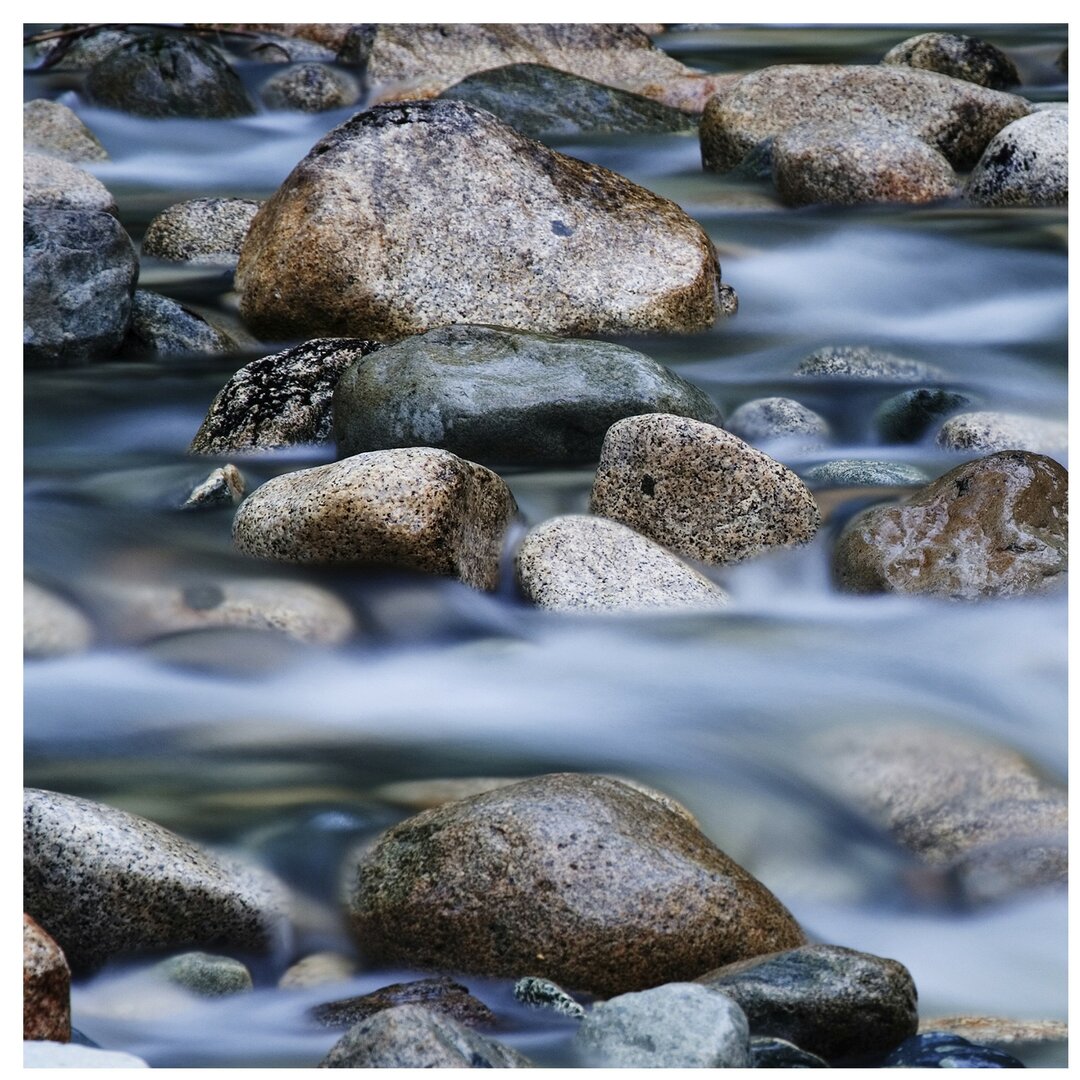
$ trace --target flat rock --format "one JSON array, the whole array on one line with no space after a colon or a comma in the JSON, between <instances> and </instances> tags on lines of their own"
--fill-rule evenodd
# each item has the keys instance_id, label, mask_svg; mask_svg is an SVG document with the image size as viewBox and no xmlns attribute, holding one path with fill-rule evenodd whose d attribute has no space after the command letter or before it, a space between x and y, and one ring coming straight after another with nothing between
<instances>
[{"instance_id":1,"label":"flat rock","mask_svg":"<svg viewBox=\"0 0 1080 1080\"><path fill-rule=\"evenodd\" d=\"M394 447L435 446L488 465L554 465L592 463L598 460L606 430L617 420L642 413L666 412L719 423L717 408L706 394L642 353L606 342L561 338L484 326L459 325L434 329L407 339L351 364L341 377L333 396L334 434L340 456Z\"/></svg>"},{"instance_id":2,"label":"flat rock","mask_svg":"<svg viewBox=\"0 0 1080 1080\"><path fill-rule=\"evenodd\" d=\"M23 208L52 209L88 212L100 211L115 214L117 209L115 201L106 186L85 170L67 161L42 153L23 152Z\"/></svg>"},{"instance_id":3,"label":"flat rock","mask_svg":"<svg viewBox=\"0 0 1080 1080\"><path fill-rule=\"evenodd\" d=\"M146 1061L131 1054L71 1043L64 1043L49 1041L29 1041L23 1043L23 1068L98 1068L105 1069L128 1068L150 1068Z\"/></svg>"},{"instance_id":4,"label":"flat rock","mask_svg":"<svg viewBox=\"0 0 1080 1080\"><path fill-rule=\"evenodd\" d=\"M801 943L804 935L791 916L765 887L720 851L686 819L645 794L604 776L558 774L540 777L429 810L393 827L363 852L350 872L347 900L351 929L364 955L376 962L513 977L530 974L598 994L616 994L694 976L715 964Z\"/></svg>"},{"instance_id":5,"label":"flat rock","mask_svg":"<svg viewBox=\"0 0 1080 1080\"><path fill-rule=\"evenodd\" d=\"M360 86L351 75L321 63L310 62L294 65L274 75L260 87L260 95L267 106L272 109L320 112L354 105L360 99Z\"/></svg>"},{"instance_id":6,"label":"flat rock","mask_svg":"<svg viewBox=\"0 0 1080 1080\"><path fill-rule=\"evenodd\" d=\"M655 542L614 520L586 515L567 515L548 520L530 531L521 542L515 557L516 580L523 596L538 607L563 612L654 611L676 609L716 609L727 605L728 597L715 583Z\"/></svg>"},{"instance_id":7,"label":"flat rock","mask_svg":"<svg viewBox=\"0 0 1080 1080\"><path fill-rule=\"evenodd\" d=\"M23 601L23 655L28 658L44 658L80 652L88 648L94 636L91 624L78 608L55 594L27 580L24 584Z\"/></svg>"},{"instance_id":8,"label":"flat rock","mask_svg":"<svg viewBox=\"0 0 1080 1080\"><path fill-rule=\"evenodd\" d=\"M1036 452L1060 452L1067 448L1068 428L1065 422L1038 416L991 411L962 412L944 422L937 435L936 444L948 450L982 453L1014 449Z\"/></svg>"},{"instance_id":9,"label":"flat rock","mask_svg":"<svg viewBox=\"0 0 1080 1080\"><path fill-rule=\"evenodd\" d=\"M1005 451L958 466L915 494L903 504L869 508L850 522L837 542L833 563L837 584L846 591L865 593L894 591L966 599L1039 593L1062 584L1067 567L1067 471L1052 459L1021 451Z\"/></svg>"},{"instance_id":10,"label":"flat rock","mask_svg":"<svg viewBox=\"0 0 1080 1080\"><path fill-rule=\"evenodd\" d=\"M237 346L225 332L212 325L201 316L173 300L148 290L136 289L133 300L131 326L124 344L125 351L143 356L147 354L168 357L221 354L236 351Z\"/></svg>"},{"instance_id":11,"label":"flat rock","mask_svg":"<svg viewBox=\"0 0 1080 1080\"><path fill-rule=\"evenodd\" d=\"M28 915L23 914L23 992L24 1040L49 1040L64 1043L71 1039L70 1005L70 971L63 953L55 941Z\"/></svg>"},{"instance_id":12,"label":"flat rock","mask_svg":"<svg viewBox=\"0 0 1080 1080\"><path fill-rule=\"evenodd\" d=\"M850 487L920 486L929 483L930 477L923 469L902 462L856 459L840 459L815 465L805 472L804 479L811 488Z\"/></svg>"},{"instance_id":13,"label":"flat rock","mask_svg":"<svg viewBox=\"0 0 1080 1080\"><path fill-rule=\"evenodd\" d=\"M883 441L897 443L911 443L919 440L952 413L972 406L976 403L969 394L933 387L922 387L904 391L889 398L880 405L874 416L874 423Z\"/></svg>"},{"instance_id":14,"label":"flat rock","mask_svg":"<svg viewBox=\"0 0 1080 1080\"><path fill-rule=\"evenodd\" d=\"M112 957L153 949L214 945L265 953L280 943L286 921L284 890L269 874L209 853L158 825L115 808L71 796L29 788L24 793L24 907L58 943L76 974L99 966Z\"/></svg>"},{"instance_id":15,"label":"flat rock","mask_svg":"<svg viewBox=\"0 0 1080 1080\"><path fill-rule=\"evenodd\" d=\"M207 264L235 265L250 224L261 204L253 200L233 198L207 198L185 201L168 207L152 219L147 228L142 245L142 254L169 261Z\"/></svg>"},{"instance_id":16,"label":"flat rock","mask_svg":"<svg viewBox=\"0 0 1080 1080\"><path fill-rule=\"evenodd\" d=\"M613 1068L745 1068L751 1066L749 1030L746 1015L732 999L695 983L673 983L634 993L623 994L595 1005L582 1021L573 1041L574 1050L588 1067Z\"/></svg>"},{"instance_id":17,"label":"flat rock","mask_svg":"<svg viewBox=\"0 0 1080 1080\"><path fill-rule=\"evenodd\" d=\"M1041 110L1008 125L991 140L969 177L964 194L974 205L994 207L1024 206L1029 207L1067 206L1068 200L1068 111Z\"/></svg>"},{"instance_id":18,"label":"flat rock","mask_svg":"<svg viewBox=\"0 0 1080 1080\"><path fill-rule=\"evenodd\" d=\"M738 563L770 549L806 543L814 537L820 521L812 494L791 470L724 430L693 420L658 413L621 420L608 431L591 493L590 512L619 521L680 555L712 564Z\"/></svg>"},{"instance_id":19,"label":"flat rock","mask_svg":"<svg viewBox=\"0 0 1080 1080\"><path fill-rule=\"evenodd\" d=\"M996 90L1003 90L1021 83L1021 78L1015 65L1004 52L988 42L966 35L938 32L931 32L914 36L893 47L882 59L881 63L929 70Z\"/></svg>"},{"instance_id":20,"label":"flat rock","mask_svg":"<svg viewBox=\"0 0 1080 1080\"><path fill-rule=\"evenodd\" d=\"M370 563L454 577L479 589L496 588L504 534L518 512L514 498L501 478L487 469L442 450L418 447L361 454L331 464L277 476L255 490L241 505L233 522L233 540L239 550L251 556L285 562L324 564Z\"/></svg>"},{"instance_id":21,"label":"flat rock","mask_svg":"<svg viewBox=\"0 0 1080 1080\"><path fill-rule=\"evenodd\" d=\"M361 112L319 141L257 214L245 240L235 278L241 313L257 335L269 339L338 334L390 340L450 323L478 323L568 335L601 332L692 331L710 327L719 315L719 270L712 241L678 206L603 168L568 158L515 131L484 111L452 100L378 107Z\"/></svg>"},{"instance_id":22,"label":"flat rock","mask_svg":"<svg viewBox=\"0 0 1080 1080\"><path fill-rule=\"evenodd\" d=\"M357 973L359 967L352 958L330 951L325 951L311 954L294 963L286 970L278 981L278 987L282 989L302 989L345 981Z\"/></svg>"},{"instance_id":23,"label":"flat rock","mask_svg":"<svg viewBox=\"0 0 1080 1080\"><path fill-rule=\"evenodd\" d=\"M23 135L24 149L72 162L106 160L109 155L100 142L72 110L61 103L40 98L25 103L23 107Z\"/></svg>"},{"instance_id":24,"label":"flat rock","mask_svg":"<svg viewBox=\"0 0 1080 1080\"><path fill-rule=\"evenodd\" d=\"M749 443L780 439L797 441L801 446L818 447L827 442L831 434L828 422L817 413L793 399L781 397L769 397L748 401L739 406L724 423L725 430Z\"/></svg>"},{"instance_id":25,"label":"flat rock","mask_svg":"<svg viewBox=\"0 0 1080 1080\"><path fill-rule=\"evenodd\" d=\"M736 963L701 976L697 981L732 998L745 1011L751 1034L783 1038L835 1065L852 1065L877 1061L917 1030L917 992L909 971L897 961L832 945L806 945Z\"/></svg>"},{"instance_id":26,"label":"flat rock","mask_svg":"<svg viewBox=\"0 0 1080 1080\"><path fill-rule=\"evenodd\" d=\"M378 342L351 338L314 339L284 351L257 359L238 370L217 394L188 451L195 454L219 454L270 449L307 443L325 442L330 438L333 423L332 406L334 391L345 369L381 346Z\"/></svg>"},{"instance_id":27,"label":"flat rock","mask_svg":"<svg viewBox=\"0 0 1080 1080\"><path fill-rule=\"evenodd\" d=\"M945 377L945 373L939 368L924 362L903 357L873 347L844 345L822 347L801 360L794 370L794 376L854 379L876 379L884 381L930 381Z\"/></svg>"},{"instance_id":28,"label":"flat rock","mask_svg":"<svg viewBox=\"0 0 1080 1080\"><path fill-rule=\"evenodd\" d=\"M189 952L166 959L155 966L154 972L167 981L182 987L202 997L215 998L251 991L253 984L251 973L243 963L230 957L214 955L201 952Z\"/></svg>"},{"instance_id":29,"label":"flat rock","mask_svg":"<svg viewBox=\"0 0 1080 1080\"><path fill-rule=\"evenodd\" d=\"M467 1026L496 1026L496 1017L487 1006L469 993L466 987L444 976L385 986L371 993L325 1003L314 1007L310 1013L315 1020L327 1027L350 1027L380 1011L402 1005L420 1005Z\"/></svg>"}]
</instances>

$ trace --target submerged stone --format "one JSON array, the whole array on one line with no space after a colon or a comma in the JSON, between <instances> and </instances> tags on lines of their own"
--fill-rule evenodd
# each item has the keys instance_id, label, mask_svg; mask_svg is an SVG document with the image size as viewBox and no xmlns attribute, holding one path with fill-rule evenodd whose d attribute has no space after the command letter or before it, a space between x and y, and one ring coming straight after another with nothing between
<instances>
[{"instance_id":1,"label":"submerged stone","mask_svg":"<svg viewBox=\"0 0 1080 1080\"><path fill-rule=\"evenodd\" d=\"M204 997L215 998L253 990L253 980L250 972L245 965L231 957L213 955L200 952L191 952L171 957L155 966L155 972L166 980Z\"/></svg>"},{"instance_id":2,"label":"submerged stone","mask_svg":"<svg viewBox=\"0 0 1080 1080\"><path fill-rule=\"evenodd\" d=\"M917 442L934 426L950 414L975 403L969 394L932 387L924 387L900 392L882 403L875 414L874 421L881 438L886 442L907 443Z\"/></svg>"},{"instance_id":3,"label":"submerged stone","mask_svg":"<svg viewBox=\"0 0 1080 1080\"><path fill-rule=\"evenodd\" d=\"M831 433L828 422L817 413L793 399L781 397L759 398L743 403L730 416L724 424L724 429L750 443L781 439L797 441L801 446L818 447L827 441Z\"/></svg>"},{"instance_id":4,"label":"submerged stone","mask_svg":"<svg viewBox=\"0 0 1080 1080\"><path fill-rule=\"evenodd\" d=\"M944 377L944 371L925 362L902 357L874 347L845 345L822 347L801 360L794 370L794 375L800 377L850 378L901 381L935 380Z\"/></svg>"}]
</instances>

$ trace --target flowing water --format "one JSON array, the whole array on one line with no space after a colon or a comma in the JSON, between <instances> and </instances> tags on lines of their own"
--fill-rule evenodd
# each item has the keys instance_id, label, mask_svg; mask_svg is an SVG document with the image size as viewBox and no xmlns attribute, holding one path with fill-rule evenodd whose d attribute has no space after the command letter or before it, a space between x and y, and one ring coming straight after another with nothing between
<instances>
[{"instance_id":1,"label":"flowing water","mask_svg":"<svg viewBox=\"0 0 1080 1080\"><path fill-rule=\"evenodd\" d=\"M244 357L121 361L26 374L26 563L30 577L81 596L100 582L253 575L315 581L347 601L361 631L332 650L239 631L135 646L107 636L85 654L26 665L26 782L129 808L201 842L244 852L289 881L305 899L288 956L347 945L335 902L340 864L350 845L406 815L372 794L383 783L408 779L582 770L617 772L654 784L686 803L715 842L773 889L815 938L901 959L917 980L921 1013L1066 1017L1066 898L1034 893L993 907L967 910L878 830L815 783L814 761L798 751L802 736L831 723L926 722L980 734L1021 750L1062 782L1066 767L1066 597L961 605L916 598L842 596L830 586L829 555L837 526L862 502L845 503L811 546L713 572L735 601L721 614L618 618L549 616L516 600L508 578L495 595L416 575L256 568L231 550L229 511L180 515L161 495L210 470L184 453L213 396ZM891 458L939 474L959 462L931 445L877 446L870 417L897 385L803 381L790 375L797 361L822 344L872 344L935 364L987 406L1064 419L1066 406L1066 212L974 210L958 201L925 209L781 210L767 185L703 173L693 135L567 139L555 148L614 169L680 204L708 230L742 305L736 318L698 336L625 339L712 393L725 415L743 401L770 393L796 397L831 421L836 444L825 451L776 451L795 470L835 457ZM150 121L88 106L70 75L28 75L27 97L52 96L75 108L112 156L91 169L114 194L134 240L160 208L201 194L267 197L314 142L354 110L312 116L269 113L234 121ZM303 1020L308 1005L416 975L405 971L366 973L333 988L286 995L272 989L286 955L255 964L256 993L183 1009L133 1008L140 965L116 965L73 989L74 1025L105 1047L130 1050L158 1066L313 1066L338 1037ZM747 70L779 62L872 62L917 28L679 28L657 40L687 62L712 70ZM499 1036L542 1064L564 1061L567 1023L515 1005L504 981L465 979L503 1020ZM964 27L1011 51L1035 100L1067 98L1053 61L1065 40L1064 27ZM591 470L505 472L528 524L586 507ZM237 317L228 275L144 260L141 284L230 321ZM332 445L234 459L252 487L275 474L333 459ZM253 86L271 69L242 64L242 76ZM1029 1064L1061 1064L1061 1049L1029 1057Z\"/></svg>"}]
</instances>

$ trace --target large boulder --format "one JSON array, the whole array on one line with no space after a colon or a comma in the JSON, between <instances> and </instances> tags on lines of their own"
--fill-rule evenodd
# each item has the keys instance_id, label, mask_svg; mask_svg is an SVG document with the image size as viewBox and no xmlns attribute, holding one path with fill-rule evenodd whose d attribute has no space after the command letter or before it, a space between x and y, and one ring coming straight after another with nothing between
<instances>
[{"instance_id":1,"label":"large boulder","mask_svg":"<svg viewBox=\"0 0 1080 1080\"><path fill-rule=\"evenodd\" d=\"M450 323L481 323L552 333L691 331L710 327L719 315L719 269L711 240L678 206L605 169L563 156L506 126L490 114L451 100L378 107L358 114L319 141L255 217L244 244L235 278L243 317L263 339L347 335L389 340Z\"/></svg>"},{"instance_id":2,"label":"large boulder","mask_svg":"<svg viewBox=\"0 0 1080 1080\"><path fill-rule=\"evenodd\" d=\"M1004 207L1009 206L1066 206L1068 201L1068 113L1063 111L1043 110L1015 121L999 132L988 145L969 177L964 193L971 202L980 206Z\"/></svg>"}]
</instances>

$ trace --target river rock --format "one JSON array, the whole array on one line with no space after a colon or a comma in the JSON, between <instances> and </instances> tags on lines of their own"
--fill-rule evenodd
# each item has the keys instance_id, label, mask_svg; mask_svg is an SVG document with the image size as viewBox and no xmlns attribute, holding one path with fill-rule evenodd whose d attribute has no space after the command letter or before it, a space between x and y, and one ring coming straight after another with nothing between
<instances>
[{"instance_id":1,"label":"river rock","mask_svg":"<svg viewBox=\"0 0 1080 1080\"><path fill-rule=\"evenodd\" d=\"M872 346L824 346L803 359L793 371L796 377L809 377L875 379L886 381L930 381L945 377L945 373L940 369L924 362L901 357Z\"/></svg>"},{"instance_id":2,"label":"river rock","mask_svg":"<svg viewBox=\"0 0 1080 1080\"><path fill-rule=\"evenodd\" d=\"M1021 78L1015 65L1004 52L988 42L966 35L938 32L932 32L914 36L893 47L882 59L881 63L929 70L996 90L1003 90L1021 83Z\"/></svg>"},{"instance_id":3,"label":"river rock","mask_svg":"<svg viewBox=\"0 0 1080 1080\"><path fill-rule=\"evenodd\" d=\"M812 494L791 470L726 431L695 420L661 414L632 417L613 425L606 436L591 495L590 512L621 522L684 557L712 564L734 564L776 547L785 547L810 542L819 527L819 515Z\"/></svg>"},{"instance_id":4,"label":"river rock","mask_svg":"<svg viewBox=\"0 0 1080 1080\"><path fill-rule=\"evenodd\" d=\"M193 486L180 505L180 509L189 510L215 509L224 506L236 506L242 501L246 488L246 482L241 472L233 465L227 464L214 470L203 480Z\"/></svg>"},{"instance_id":5,"label":"river rock","mask_svg":"<svg viewBox=\"0 0 1080 1080\"><path fill-rule=\"evenodd\" d=\"M852 1065L872 1062L882 1057L917 1030L917 992L909 971L900 962L832 945L805 945L798 948L741 961L703 975L697 981L734 999L746 1014L751 1033L783 1038L835 1065Z\"/></svg>"},{"instance_id":6,"label":"river rock","mask_svg":"<svg viewBox=\"0 0 1080 1080\"><path fill-rule=\"evenodd\" d=\"M340 456L396 447L435 446L485 464L546 466L596 462L607 430L617 419L642 413L666 412L719 423L717 408L707 395L650 358L625 347L598 341L568 339L485 326L458 325L434 329L407 339L351 364L341 377L333 396L334 434Z\"/></svg>"},{"instance_id":7,"label":"river rock","mask_svg":"<svg viewBox=\"0 0 1080 1080\"><path fill-rule=\"evenodd\" d=\"M751 1037L750 1044L753 1068L822 1068L829 1067L825 1060L798 1047L789 1041L772 1037Z\"/></svg>"},{"instance_id":8,"label":"river rock","mask_svg":"<svg viewBox=\"0 0 1080 1080\"><path fill-rule=\"evenodd\" d=\"M69 162L45 154L23 152L23 206L28 209L59 210L116 213L116 203L107 188L88 172Z\"/></svg>"},{"instance_id":9,"label":"river rock","mask_svg":"<svg viewBox=\"0 0 1080 1080\"><path fill-rule=\"evenodd\" d=\"M228 335L212 325L201 316L165 296L138 288L134 294L131 326L124 346L125 352L141 355L154 354L164 357L175 357L227 353L236 350L236 345Z\"/></svg>"},{"instance_id":10,"label":"river rock","mask_svg":"<svg viewBox=\"0 0 1080 1080\"><path fill-rule=\"evenodd\" d=\"M253 984L251 973L243 963L230 957L213 955L201 952L189 952L172 957L155 965L154 972L169 982L185 988L202 997L214 998L251 991Z\"/></svg>"},{"instance_id":11,"label":"river rock","mask_svg":"<svg viewBox=\"0 0 1080 1080\"><path fill-rule=\"evenodd\" d=\"M1004 1017L980 1016L954 1016L944 1017L935 1016L920 1019L919 1033L930 1032L958 1035L974 1043L998 1047L1039 1044L1066 1040L1068 1036L1068 1022L1063 1020L1017 1020Z\"/></svg>"},{"instance_id":12,"label":"river rock","mask_svg":"<svg viewBox=\"0 0 1080 1080\"><path fill-rule=\"evenodd\" d=\"M1013 449L1037 452L1061 452L1067 448L1068 428L1065 422L1038 416L992 411L964 412L947 420L939 430L936 441L938 446L953 451L984 453Z\"/></svg>"},{"instance_id":13,"label":"river rock","mask_svg":"<svg viewBox=\"0 0 1080 1080\"><path fill-rule=\"evenodd\" d=\"M492 471L442 450L416 447L356 455L334 463L278 476L256 489L241 505L233 522L233 540L239 550L251 556L285 562L327 564L372 563L454 577L477 588L491 590L497 586L503 537L518 509L507 485Z\"/></svg>"},{"instance_id":14,"label":"river rock","mask_svg":"<svg viewBox=\"0 0 1080 1080\"><path fill-rule=\"evenodd\" d=\"M36 99L23 104L23 140L25 149L71 162L107 160L108 154L100 142L72 110L63 104L45 99Z\"/></svg>"},{"instance_id":15,"label":"river rock","mask_svg":"<svg viewBox=\"0 0 1080 1080\"><path fill-rule=\"evenodd\" d=\"M23 649L25 658L44 658L80 652L88 648L93 638L93 630L90 623L78 608L62 598L26 579L23 594Z\"/></svg>"},{"instance_id":16,"label":"river rock","mask_svg":"<svg viewBox=\"0 0 1080 1080\"><path fill-rule=\"evenodd\" d=\"M586 78L539 64L520 63L474 73L442 92L439 97L463 102L492 113L505 123L523 133L537 139L588 133L621 133L634 134L695 131L697 126L693 115L643 96L598 83Z\"/></svg>"},{"instance_id":17,"label":"river rock","mask_svg":"<svg viewBox=\"0 0 1080 1080\"><path fill-rule=\"evenodd\" d=\"M875 414L874 422L882 441L896 443L911 443L919 441L925 434L952 413L971 406L976 402L969 394L933 387L922 387L897 393L882 403Z\"/></svg>"},{"instance_id":18,"label":"river rock","mask_svg":"<svg viewBox=\"0 0 1080 1080\"><path fill-rule=\"evenodd\" d=\"M263 32L256 35L233 36L226 41L231 54L240 58L266 64L283 64L305 62L324 64L333 63L337 58L337 50L302 37L270 32Z\"/></svg>"},{"instance_id":19,"label":"river rock","mask_svg":"<svg viewBox=\"0 0 1080 1080\"><path fill-rule=\"evenodd\" d=\"M862 125L885 122L905 129L937 150L957 169L972 167L992 137L1006 125L1033 111L1030 103L1017 96L985 88L930 71L886 66L801 65L775 65L745 75L731 88L709 100L702 117L700 131L704 168L720 172L735 168L757 145L807 121L850 122Z\"/></svg>"},{"instance_id":20,"label":"river rock","mask_svg":"<svg viewBox=\"0 0 1080 1080\"><path fill-rule=\"evenodd\" d=\"M716 584L656 543L619 522L587 515L566 515L549 520L531 530L522 541L515 556L516 581L524 597L539 607L562 612L654 611L676 609L716 609L727 605L728 597Z\"/></svg>"},{"instance_id":21,"label":"river rock","mask_svg":"<svg viewBox=\"0 0 1080 1080\"><path fill-rule=\"evenodd\" d=\"M92 27L81 33L61 36L38 43L32 47L41 61L40 68L58 71L84 71L90 69L106 57L119 46L136 40L137 35L129 31L107 27ZM66 24L62 29L73 29L72 24Z\"/></svg>"},{"instance_id":22,"label":"river rock","mask_svg":"<svg viewBox=\"0 0 1080 1080\"><path fill-rule=\"evenodd\" d=\"M351 929L364 955L377 962L514 977L526 973L599 994L616 994L691 977L717 963L800 944L805 938L792 917L765 887L711 844L692 824L646 795L607 777L582 774L556 774L533 779L424 812L393 827L363 852L351 872L347 895ZM513 858L514 874L506 874L507 858Z\"/></svg>"},{"instance_id":23,"label":"river rock","mask_svg":"<svg viewBox=\"0 0 1080 1080\"><path fill-rule=\"evenodd\" d=\"M974 205L996 207L1021 206L1031 207L1066 206L1068 202L1068 111L1042 110L1008 125L992 139L969 177L964 194Z\"/></svg>"},{"instance_id":24,"label":"river rock","mask_svg":"<svg viewBox=\"0 0 1080 1080\"><path fill-rule=\"evenodd\" d=\"M290 966L277 982L280 989L304 989L347 980L357 973L359 967L352 958L330 951L324 951L308 955Z\"/></svg>"},{"instance_id":25,"label":"river rock","mask_svg":"<svg viewBox=\"0 0 1080 1080\"><path fill-rule=\"evenodd\" d=\"M1012 1055L998 1049L974 1044L968 1040L953 1033L928 1031L910 1037L886 1057L880 1066L887 1068L1023 1068L1023 1063Z\"/></svg>"},{"instance_id":26,"label":"river rock","mask_svg":"<svg viewBox=\"0 0 1080 1080\"><path fill-rule=\"evenodd\" d=\"M208 198L185 201L168 207L151 220L143 237L142 254L169 261L235 265L250 224L261 203L252 200L233 198Z\"/></svg>"},{"instance_id":27,"label":"river rock","mask_svg":"<svg viewBox=\"0 0 1080 1080\"><path fill-rule=\"evenodd\" d=\"M402 1005L420 1005L467 1026L496 1026L496 1017L486 1005L470 994L465 986L444 976L390 985L364 995L325 1003L314 1007L310 1012L313 1018L326 1027L350 1027L380 1011Z\"/></svg>"},{"instance_id":28,"label":"river rock","mask_svg":"<svg viewBox=\"0 0 1080 1080\"><path fill-rule=\"evenodd\" d=\"M1067 471L1050 458L1021 451L1006 451L958 466L912 496L903 504L869 508L851 521L840 536L833 558L834 574L840 589L859 593L888 592L918 593L960 599L1040 593L1062 584L1067 567Z\"/></svg>"},{"instance_id":29,"label":"river rock","mask_svg":"<svg viewBox=\"0 0 1080 1080\"><path fill-rule=\"evenodd\" d=\"M858 459L840 459L815 465L805 472L804 479L811 488L846 487L877 487L925 485L931 478L923 469L901 462Z\"/></svg>"},{"instance_id":30,"label":"river rock","mask_svg":"<svg viewBox=\"0 0 1080 1080\"><path fill-rule=\"evenodd\" d=\"M260 94L265 104L272 109L320 112L354 105L360 99L360 85L347 73L320 63L309 62L295 65L272 76L260 89Z\"/></svg>"},{"instance_id":31,"label":"river rock","mask_svg":"<svg viewBox=\"0 0 1080 1080\"><path fill-rule=\"evenodd\" d=\"M35 368L86 363L115 353L130 323L138 264L129 237L115 217L107 213L49 209L24 210L23 296L24 300L24 363Z\"/></svg>"},{"instance_id":32,"label":"river rock","mask_svg":"<svg viewBox=\"0 0 1080 1080\"><path fill-rule=\"evenodd\" d=\"M556 984L550 980L533 977L526 977L516 981L512 992L515 1000L531 1008L542 1008L572 1019L582 1019L586 1014L585 1008Z\"/></svg>"},{"instance_id":33,"label":"river rock","mask_svg":"<svg viewBox=\"0 0 1080 1080\"><path fill-rule=\"evenodd\" d=\"M263 338L348 334L382 340L417 333L448 323L482 323L532 331L566 334L702 330L719 316L717 260L710 238L678 206L607 170L563 156L511 129L489 114L452 100L378 107L360 113L321 139L255 216L235 273L242 315Z\"/></svg>"},{"instance_id":34,"label":"river rock","mask_svg":"<svg viewBox=\"0 0 1080 1080\"><path fill-rule=\"evenodd\" d=\"M66 960L59 946L29 915L23 914L23 992L24 1040L47 1040L67 1043L71 1037L70 1008L70 971Z\"/></svg>"},{"instance_id":35,"label":"river rock","mask_svg":"<svg viewBox=\"0 0 1080 1080\"><path fill-rule=\"evenodd\" d=\"M958 181L948 160L937 150L899 124L883 123L815 121L792 127L774 136L771 149L772 175L781 198L789 207L816 204L855 205L878 202L919 204L947 198L957 193Z\"/></svg>"},{"instance_id":36,"label":"river rock","mask_svg":"<svg viewBox=\"0 0 1080 1080\"><path fill-rule=\"evenodd\" d=\"M217 945L252 952L265 952L279 944L286 923L284 889L267 873L207 852L148 820L86 799L29 788L24 793L24 907L58 943L76 973L97 967L114 956L151 949Z\"/></svg>"},{"instance_id":37,"label":"river rock","mask_svg":"<svg viewBox=\"0 0 1080 1080\"><path fill-rule=\"evenodd\" d=\"M612 1068L744 1068L751 1066L749 1029L744 1012L732 999L697 984L675 982L634 993L624 994L598 1004L584 1017L572 1043L578 1056L589 1067Z\"/></svg>"},{"instance_id":38,"label":"river rock","mask_svg":"<svg viewBox=\"0 0 1080 1080\"><path fill-rule=\"evenodd\" d=\"M254 360L235 373L216 396L188 451L194 454L217 454L266 449L328 441L333 427L332 404L334 391L345 369L381 346L379 342L348 338L313 339L293 348Z\"/></svg>"},{"instance_id":39,"label":"river rock","mask_svg":"<svg viewBox=\"0 0 1080 1080\"><path fill-rule=\"evenodd\" d=\"M769 397L745 402L732 413L724 425L727 431L750 443L778 439L793 439L802 446L817 447L825 443L831 434L828 422L820 415L793 399L781 397Z\"/></svg>"},{"instance_id":40,"label":"river rock","mask_svg":"<svg viewBox=\"0 0 1080 1080\"><path fill-rule=\"evenodd\" d=\"M227 118L251 115L255 110L242 82L220 53L206 42L196 36L160 33L135 39L112 50L91 69L86 79L85 89L91 100L98 105L148 117L182 117Z\"/></svg>"},{"instance_id":41,"label":"river rock","mask_svg":"<svg viewBox=\"0 0 1080 1080\"><path fill-rule=\"evenodd\" d=\"M77 1044L48 1041L29 1041L23 1043L23 1068L76 1068L83 1069L150 1068L146 1061L131 1054Z\"/></svg>"}]
</instances>

